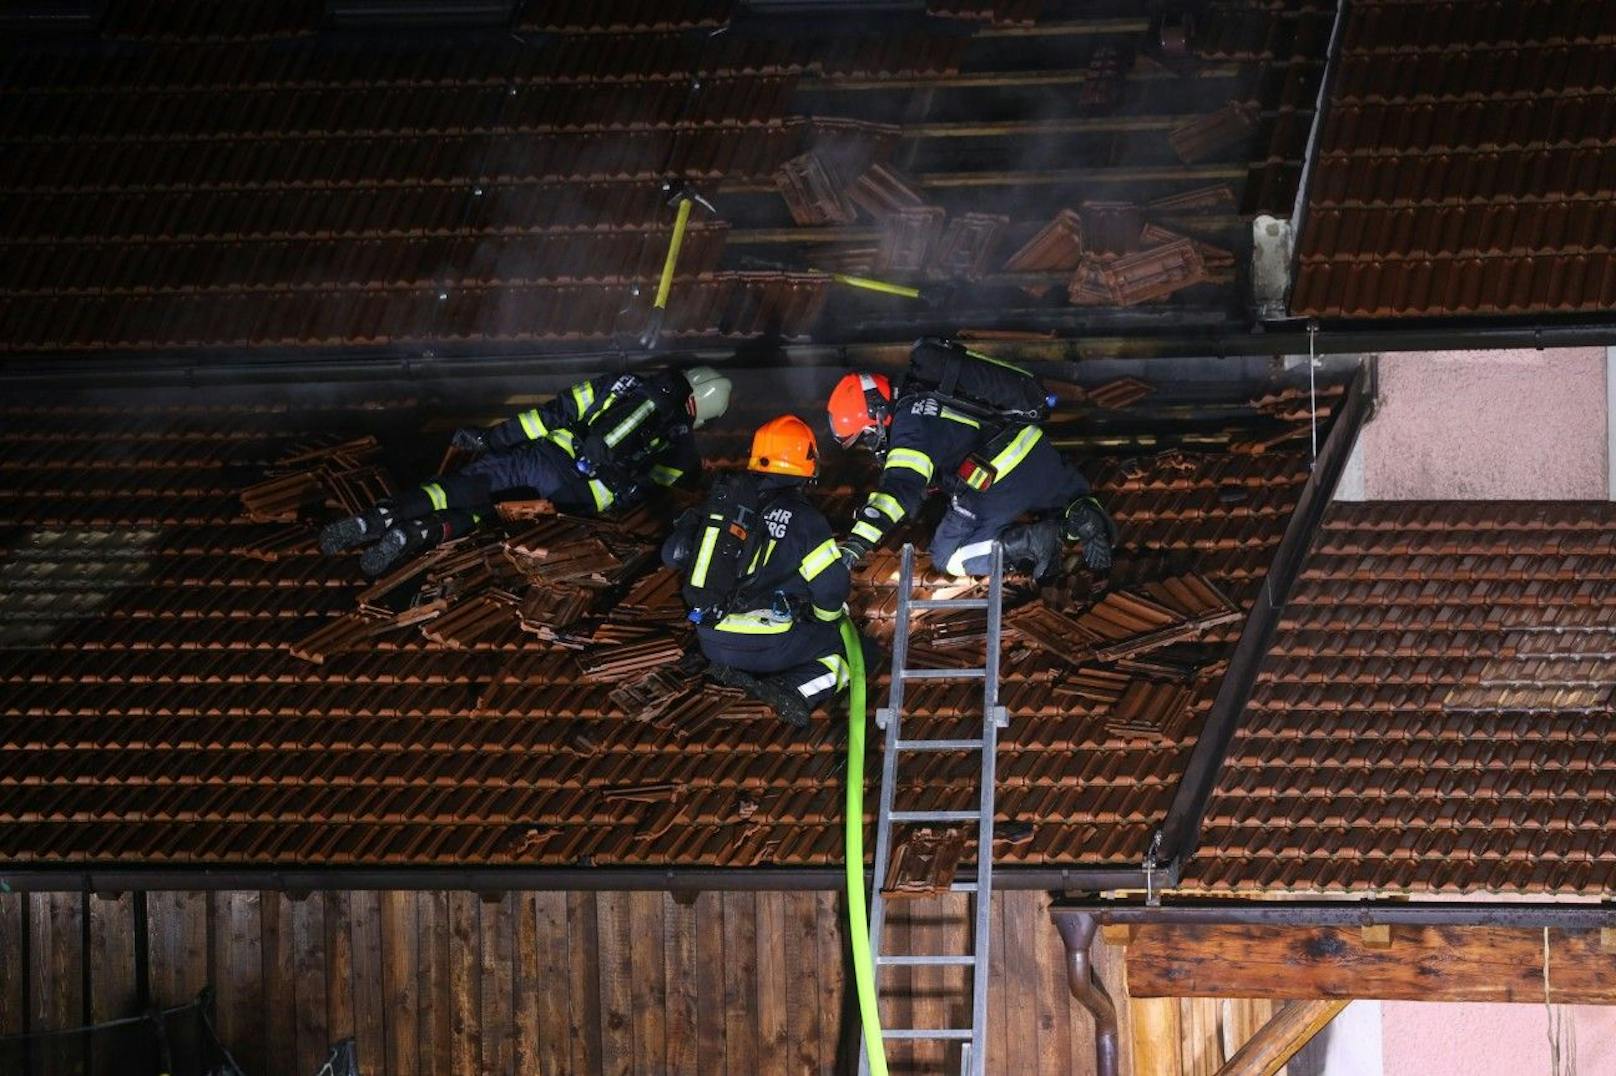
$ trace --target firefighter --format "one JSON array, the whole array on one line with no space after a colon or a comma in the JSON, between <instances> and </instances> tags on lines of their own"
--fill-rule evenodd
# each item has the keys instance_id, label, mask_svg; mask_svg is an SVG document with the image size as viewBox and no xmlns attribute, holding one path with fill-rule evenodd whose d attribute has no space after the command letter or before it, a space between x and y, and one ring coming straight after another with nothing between
<instances>
[{"instance_id":1,"label":"firefighter","mask_svg":"<svg viewBox=\"0 0 1616 1076\"><path fill-rule=\"evenodd\" d=\"M849 672L838 627L851 584L827 518L805 495L805 486L818 475L818 450L813 433L803 420L789 415L770 420L755 432L747 469L755 475L757 540L747 544L727 577L735 580L732 597L719 607L730 610L710 620L698 620L696 632L701 651L710 663L708 674L721 683L739 687L772 706L781 718L796 728L806 728L813 710L847 686ZM693 584L700 587L713 566L706 562L715 544L705 531L712 527L705 510L683 515L663 548L663 562L684 574L687 597Z\"/></svg>"},{"instance_id":2,"label":"firefighter","mask_svg":"<svg viewBox=\"0 0 1616 1076\"><path fill-rule=\"evenodd\" d=\"M1081 542L1084 561L1095 573L1109 570L1115 529L1082 475L1066 464L1038 425L1014 421L998 423L966 413L939 392L922 391L895 398L889 378L877 373L852 373L840 379L827 402L831 429L844 448L866 447L882 458L883 468L878 485L860 509L842 546L843 561L851 566L884 541L898 524L918 511L931 487L939 487L950 495L950 506L932 536L929 550L933 563L956 576L981 576L991 571L991 542L1002 542L1005 566L1026 571L1043 581L1062 565L1062 541ZM1032 522L1018 522L1025 513L1034 516Z\"/></svg>"},{"instance_id":3,"label":"firefighter","mask_svg":"<svg viewBox=\"0 0 1616 1076\"><path fill-rule=\"evenodd\" d=\"M535 495L551 501L560 512L592 516L630 508L656 486L695 485L702 468L691 431L724 414L729 402L731 381L708 366L642 375L605 375L577 384L543 406L523 412L492 428L462 428L453 434L452 445L478 457L453 474L439 476L406 493L379 502L366 513L332 523L321 532L320 546L326 554L369 544L361 559L361 570L374 577L410 554L471 532L492 514L495 502Z\"/></svg>"}]
</instances>

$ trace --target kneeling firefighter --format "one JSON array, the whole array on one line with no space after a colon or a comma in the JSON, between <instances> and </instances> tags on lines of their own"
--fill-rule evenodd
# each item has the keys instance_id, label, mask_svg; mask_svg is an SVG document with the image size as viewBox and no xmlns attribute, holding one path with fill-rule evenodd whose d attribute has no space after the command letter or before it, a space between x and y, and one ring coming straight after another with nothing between
<instances>
[{"instance_id":1,"label":"kneeling firefighter","mask_svg":"<svg viewBox=\"0 0 1616 1076\"><path fill-rule=\"evenodd\" d=\"M719 475L703 507L683 514L663 548L663 562L682 573L683 591L702 653L711 664L707 673L719 682L735 686L770 704L779 716L794 727L805 728L814 709L848 684L848 671L838 627L850 588L850 574L841 560L828 519L806 497L804 488L818 473L818 446L808 425L794 416L781 416L755 431L747 472Z\"/></svg>"},{"instance_id":2,"label":"kneeling firefighter","mask_svg":"<svg viewBox=\"0 0 1616 1076\"><path fill-rule=\"evenodd\" d=\"M842 550L849 566L881 544L898 523L919 510L930 488L939 487L950 496L950 506L931 538L932 563L954 575L983 575L991 571L991 543L1001 541L1006 565L1045 580L1062 566L1062 541L1080 542L1086 565L1099 573L1109 570L1115 529L1081 473L1067 465L1040 428L1053 400L1032 373L949 341L926 337L913 347L908 374L895 394L889 378L875 373L849 373L838 382L827 403L831 428L843 447L865 446L884 458L880 482L857 514ZM1032 522L1017 522L1026 513Z\"/></svg>"},{"instance_id":3,"label":"kneeling firefighter","mask_svg":"<svg viewBox=\"0 0 1616 1076\"><path fill-rule=\"evenodd\" d=\"M365 513L330 524L321 533L321 550L328 554L368 543L360 568L370 575L380 574L410 554L470 532L491 515L495 502L536 495L552 502L561 511L584 516L629 509L656 486L695 485L702 467L691 430L723 415L730 399L731 381L711 368L700 366L643 375L605 375L577 384L539 408L525 411L491 429L465 428L455 431L453 445L479 456L454 474L439 476L399 496L381 501Z\"/></svg>"}]
</instances>

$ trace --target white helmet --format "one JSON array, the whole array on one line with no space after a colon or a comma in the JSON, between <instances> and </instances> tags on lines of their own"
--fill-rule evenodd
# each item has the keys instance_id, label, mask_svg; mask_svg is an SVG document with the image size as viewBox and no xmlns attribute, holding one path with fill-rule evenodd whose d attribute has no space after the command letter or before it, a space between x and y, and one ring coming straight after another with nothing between
<instances>
[{"instance_id":1,"label":"white helmet","mask_svg":"<svg viewBox=\"0 0 1616 1076\"><path fill-rule=\"evenodd\" d=\"M731 389L731 381L710 366L696 366L684 370L683 375L692 389L693 427L700 428L709 420L718 418L725 414L729 404Z\"/></svg>"}]
</instances>

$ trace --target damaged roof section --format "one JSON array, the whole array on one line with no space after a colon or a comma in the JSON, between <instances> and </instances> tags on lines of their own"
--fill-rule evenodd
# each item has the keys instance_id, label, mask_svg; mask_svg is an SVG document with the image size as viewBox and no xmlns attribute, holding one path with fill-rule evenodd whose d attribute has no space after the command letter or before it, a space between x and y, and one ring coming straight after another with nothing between
<instances>
[{"instance_id":1,"label":"damaged roof section","mask_svg":"<svg viewBox=\"0 0 1616 1076\"><path fill-rule=\"evenodd\" d=\"M1128 3L939 3L898 33L848 19L771 35L763 18L719 32L733 4L519 3L512 33L382 34L322 29L320 5L291 0L157 12L129 0L108 2L99 40L18 38L0 49L0 187L10 211L0 218L0 351L15 353L261 348L586 347L639 336L674 222L664 181L692 183L717 209L696 208L681 254L664 333L685 344L761 337L907 339L935 327L937 309L983 325L1043 327L1080 320L1129 328L1132 307L1208 325L1247 325L1240 275L1251 214L1291 204L1334 5L1318 0L1216 5L1195 21L1150 19ZM890 275L927 291L928 304L844 288L831 273ZM1075 215L1083 225L1052 245L1034 237Z\"/></svg>"},{"instance_id":2,"label":"damaged roof section","mask_svg":"<svg viewBox=\"0 0 1616 1076\"><path fill-rule=\"evenodd\" d=\"M1190 890L1608 894L1616 889L1616 847L1609 828L1613 794L1607 777L1616 761L1616 506L1602 502L1341 502L1330 508L1285 612L1210 801L1200 850L1185 871Z\"/></svg>"},{"instance_id":3,"label":"damaged roof section","mask_svg":"<svg viewBox=\"0 0 1616 1076\"><path fill-rule=\"evenodd\" d=\"M351 557L321 558L313 548L317 519L355 504L354 472L398 472L386 449L420 420L386 403L372 410L19 408L6 412L0 668L0 856L36 867L127 864L808 867L833 865L841 852L843 718L822 715L799 734L747 699L694 678L675 581L654 562L660 515L645 511L608 525L564 519L527 505L501 527L437 551L381 581L361 580ZM1188 402L1131 378L1077 390L1049 428L1056 443L1079 454L1122 531L1115 572L1102 590L1079 575L1060 587L1020 594L1009 625L1002 700L1013 716L1001 739L999 801L1007 866L1138 862L1165 810L1240 627L1307 477L1306 432L1294 390ZM853 604L859 622L880 642L893 630L897 554L881 551L861 569ZM958 616L930 616L916 634L915 656L936 666L970 663L983 627ZM932 683L911 691L912 721L964 726L978 698L950 683ZM915 774L917 793L948 809L971 760L941 752ZM843 455L818 490L832 520L849 518L863 474ZM705 443L723 466L742 462L745 436L728 425ZM924 570L931 594L956 593L961 583Z\"/></svg>"}]
</instances>

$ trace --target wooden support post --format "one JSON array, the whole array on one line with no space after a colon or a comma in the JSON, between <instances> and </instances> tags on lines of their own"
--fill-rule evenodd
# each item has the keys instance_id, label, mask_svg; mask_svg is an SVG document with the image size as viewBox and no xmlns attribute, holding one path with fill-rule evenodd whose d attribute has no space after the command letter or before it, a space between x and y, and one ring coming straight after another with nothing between
<instances>
[{"instance_id":1,"label":"wooden support post","mask_svg":"<svg viewBox=\"0 0 1616 1076\"><path fill-rule=\"evenodd\" d=\"M1350 1002L1342 1000L1314 1000L1289 1003L1240 1048L1219 1071L1217 1076L1271 1076L1278 1071Z\"/></svg>"},{"instance_id":2,"label":"wooden support post","mask_svg":"<svg viewBox=\"0 0 1616 1076\"><path fill-rule=\"evenodd\" d=\"M1133 1076L1180 1076L1179 1003L1175 998L1135 998L1130 1001L1130 1016L1133 1046Z\"/></svg>"}]
</instances>

